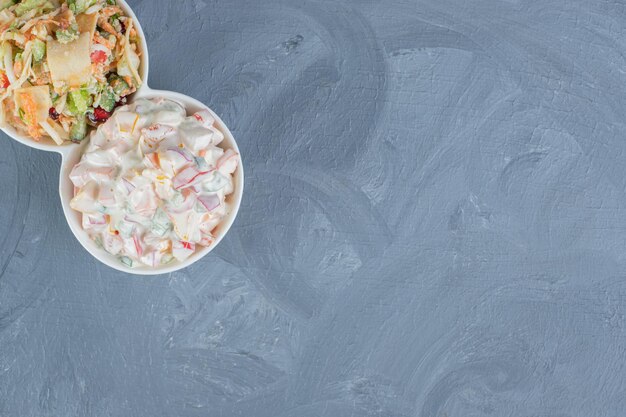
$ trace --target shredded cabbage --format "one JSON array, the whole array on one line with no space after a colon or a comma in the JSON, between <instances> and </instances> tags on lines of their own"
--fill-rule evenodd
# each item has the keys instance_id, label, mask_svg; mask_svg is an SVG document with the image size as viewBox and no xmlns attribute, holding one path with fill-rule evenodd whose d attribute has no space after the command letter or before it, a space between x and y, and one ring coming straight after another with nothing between
<instances>
[{"instance_id":1,"label":"shredded cabbage","mask_svg":"<svg viewBox=\"0 0 626 417\"><path fill-rule=\"evenodd\" d=\"M62 145L65 140L68 140L69 137L66 136L65 138L61 136L61 132L63 132L64 133L62 129L58 131L52 126L48 120L46 120L40 123L41 126L50 137L54 140L57 145Z\"/></svg>"},{"instance_id":2,"label":"shredded cabbage","mask_svg":"<svg viewBox=\"0 0 626 417\"><path fill-rule=\"evenodd\" d=\"M13 52L10 43L4 42L2 47L3 49L3 56L4 66L5 72L9 80L12 85L17 81L13 68Z\"/></svg>"},{"instance_id":3,"label":"shredded cabbage","mask_svg":"<svg viewBox=\"0 0 626 417\"><path fill-rule=\"evenodd\" d=\"M138 85L141 85L142 81L140 76L137 71L140 64L140 60L138 55L132 50L130 39L130 33L132 29L133 23L131 19L126 32L126 40L124 46L124 54L126 66L129 69L128 74L123 74L120 72L121 75L127 75L133 77L135 81ZM125 67L122 71L126 72Z\"/></svg>"}]
</instances>

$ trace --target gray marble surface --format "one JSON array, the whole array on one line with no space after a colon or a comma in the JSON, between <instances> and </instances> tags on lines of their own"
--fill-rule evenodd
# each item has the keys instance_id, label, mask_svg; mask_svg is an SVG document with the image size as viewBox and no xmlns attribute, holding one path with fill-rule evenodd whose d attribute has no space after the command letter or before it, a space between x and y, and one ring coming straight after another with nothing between
<instances>
[{"instance_id":1,"label":"gray marble surface","mask_svg":"<svg viewBox=\"0 0 626 417\"><path fill-rule=\"evenodd\" d=\"M411 417L559 417L624 416L626 408L626 68L626 5L617 0L375 0L169 0L130 0L146 31L151 51L151 87L181 91L204 101L224 117L240 143L247 170L247 191L237 223L218 250L190 269L167 276L138 278L113 271L93 260L75 241L62 215L57 192L59 157L23 147L1 135L0 176L0 417L214 417Z\"/></svg>"}]
</instances>

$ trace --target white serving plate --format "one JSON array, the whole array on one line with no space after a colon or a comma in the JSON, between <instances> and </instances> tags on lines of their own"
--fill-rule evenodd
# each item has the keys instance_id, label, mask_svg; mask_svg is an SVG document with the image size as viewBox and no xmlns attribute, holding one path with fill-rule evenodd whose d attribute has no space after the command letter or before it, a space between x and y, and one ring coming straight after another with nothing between
<instances>
[{"instance_id":1,"label":"white serving plate","mask_svg":"<svg viewBox=\"0 0 626 417\"><path fill-rule=\"evenodd\" d=\"M226 201L229 206L229 213L215 231L215 240L210 247L199 249L184 262L174 262L170 264L154 268L148 267L130 268L121 263L117 258L96 245L82 228L81 214L71 209L70 202L73 197L74 187L69 178L69 174L75 165L79 162L88 139L81 144L68 143L61 146L57 145L50 139L37 142L27 136L19 134L12 126L1 129L13 139L29 147L44 151L59 153L62 157L59 192L64 213L70 228L83 247L93 256L101 262L110 267L123 272L139 275L157 275L170 273L185 268L198 261L209 253L220 243L231 227L237 215L242 199L244 184L244 173L241 161L234 175L234 192L227 197ZM189 116L202 109L208 110L215 119L217 128L224 134L224 141L219 145L225 149L232 149L240 154L237 144L229 129L219 117L205 105L197 100L182 94L170 91L154 90L148 87L149 58L145 35L139 22L132 10L124 0L117 0L120 7L133 19L135 28L141 39L142 64L139 71L143 81L142 87L132 95L129 104L138 99L161 97L176 101L185 107Z\"/></svg>"}]
</instances>

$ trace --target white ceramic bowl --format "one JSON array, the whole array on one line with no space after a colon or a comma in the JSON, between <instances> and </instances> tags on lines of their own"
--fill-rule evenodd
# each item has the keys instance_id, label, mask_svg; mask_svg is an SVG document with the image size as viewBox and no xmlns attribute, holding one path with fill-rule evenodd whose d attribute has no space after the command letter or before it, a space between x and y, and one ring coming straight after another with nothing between
<instances>
[{"instance_id":1,"label":"white ceramic bowl","mask_svg":"<svg viewBox=\"0 0 626 417\"><path fill-rule=\"evenodd\" d=\"M130 268L121 263L118 258L98 247L82 228L81 214L71 209L70 204L74 191L74 186L69 177L70 172L80 160L88 139L81 144L69 143L59 146L48 140L37 142L26 136L20 134L10 126L2 129L6 134L15 140L29 147L45 151L56 152L62 155L59 192L64 213L71 230L83 247L92 255L107 266L123 272L139 275L156 275L170 273L187 267L196 262L213 250L225 236L236 218L242 199L244 184L244 176L243 167L241 161L234 175L234 192L227 197L226 201L229 206L229 213L215 231L215 241L210 247L199 249L184 262L176 262L156 268L146 267ZM150 89L147 84L149 64L148 50L143 30L134 13L124 0L118 0L118 4L134 21L134 25L141 38L142 62L140 73L144 82L141 88L130 98L129 103L139 99L147 99L161 97L176 101L185 107L189 116L202 109L208 110L216 120L217 127L224 135L224 140L220 146L225 149L232 149L241 154L232 134L224 123L214 112L201 102L190 97L175 92L154 90Z\"/></svg>"}]
</instances>

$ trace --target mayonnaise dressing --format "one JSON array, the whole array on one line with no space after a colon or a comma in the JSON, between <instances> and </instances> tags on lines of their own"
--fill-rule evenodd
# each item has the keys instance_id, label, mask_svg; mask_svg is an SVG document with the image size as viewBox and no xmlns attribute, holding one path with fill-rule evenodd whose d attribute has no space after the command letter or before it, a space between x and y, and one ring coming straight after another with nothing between
<instances>
[{"instance_id":1,"label":"mayonnaise dressing","mask_svg":"<svg viewBox=\"0 0 626 417\"><path fill-rule=\"evenodd\" d=\"M215 121L208 111L202 111L188 117L181 104L165 99L142 99L116 110L112 117L94 132L80 162L73 169L69 177L75 186L75 195L71 202L71 208L82 213L82 227L95 242L126 265L132 267L142 266L157 267L177 260L183 261L193 254L198 246L209 247L214 241L213 232L230 210L225 197L233 192L233 175L239 163L239 156L234 150L217 147L225 138L215 125Z\"/></svg>"}]
</instances>

